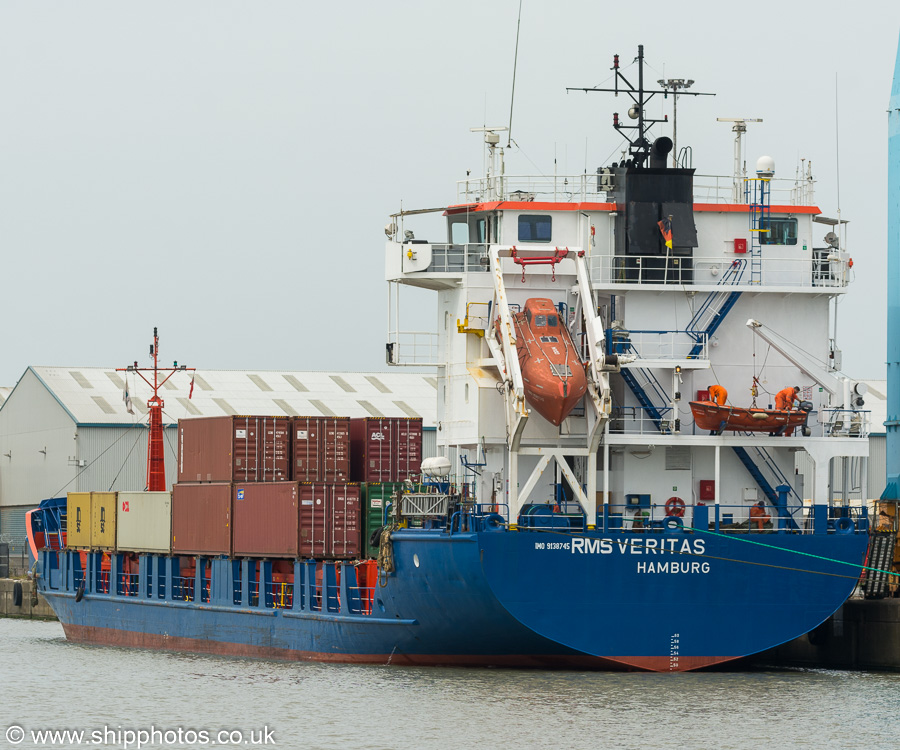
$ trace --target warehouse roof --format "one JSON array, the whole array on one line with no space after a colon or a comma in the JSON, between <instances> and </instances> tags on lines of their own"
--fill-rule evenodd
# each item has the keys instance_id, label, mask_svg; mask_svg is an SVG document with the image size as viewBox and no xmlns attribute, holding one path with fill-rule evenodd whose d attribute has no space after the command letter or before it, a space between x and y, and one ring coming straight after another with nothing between
<instances>
[{"instance_id":1,"label":"warehouse roof","mask_svg":"<svg viewBox=\"0 0 900 750\"><path fill-rule=\"evenodd\" d=\"M177 372L160 390L167 422L173 423L182 418L236 414L259 415L363 417L367 416L422 417L426 427L436 424L437 381L432 375L409 373L363 373L300 371L207 370L195 372ZM77 424L130 424L145 419L151 389L138 375L100 367L53 367L35 366L28 368L41 382ZM125 378L135 412L133 416L126 411L124 400Z\"/></svg>"},{"instance_id":2,"label":"warehouse roof","mask_svg":"<svg viewBox=\"0 0 900 750\"><path fill-rule=\"evenodd\" d=\"M0 387L0 406L4 402L9 395L13 389L12 387Z\"/></svg>"}]
</instances>

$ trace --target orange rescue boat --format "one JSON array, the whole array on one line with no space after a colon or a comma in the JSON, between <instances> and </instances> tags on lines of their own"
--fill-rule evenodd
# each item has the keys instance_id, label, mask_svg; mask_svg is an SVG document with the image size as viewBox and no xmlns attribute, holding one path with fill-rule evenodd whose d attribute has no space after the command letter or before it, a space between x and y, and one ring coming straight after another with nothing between
<instances>
[{"instance_id":1,"label":"orange rescue boat","mask_svg":"<svg viewBox=\"0 0 900 750\"><path fill-rule=\"evenodd\" d=\"M766 432L773 435L782 435L789 436L799 427L806 435L808 416L812 406L809 402L802 402L800 410L786 410L747 408L719 405L711 401L691 401L690 406L697 428L704 430L708 430L713 434L720 434L724 431L753 432Z\"/></svg>"},{"instance_id":2,"label":"orange rescue boat","mask_svg":"<svg viewBox=\"0 0 900 750\"><path fill-rule=\"evenodd\" d=\"M533 298L526 301L523 311L513 316L519 362L522 374L526 400L538 413L555 425L559 426L585 394L587 386L585 368L567 329L560 319L558 310L550 299Z\"/></svg>"}]
</instances>

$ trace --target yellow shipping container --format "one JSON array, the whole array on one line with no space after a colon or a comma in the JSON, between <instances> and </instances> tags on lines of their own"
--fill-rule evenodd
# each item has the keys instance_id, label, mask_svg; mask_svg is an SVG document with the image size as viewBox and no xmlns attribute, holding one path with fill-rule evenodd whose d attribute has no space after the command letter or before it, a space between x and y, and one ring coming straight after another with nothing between
<instances>
[{"instance_id":1,"label":"yellow shipping container","mask_svg":"<svg viewBox=\"0 0 900 750\"><path fill-rule=\"evenodd\" d=\"M116 514L117 492L91 492L91 548L113 550L116 546Z\"/></svg>"},{"instance_id":2,"label":"yellow shipping container","mask_svg":"<svg viewBox=\"0 0 900 750\"><path fill-rule=\"evenodd\" d=\"M67 547L88 549L91 545L91 492L68 492L67 497Z\"/></svg>"}]
</instances>

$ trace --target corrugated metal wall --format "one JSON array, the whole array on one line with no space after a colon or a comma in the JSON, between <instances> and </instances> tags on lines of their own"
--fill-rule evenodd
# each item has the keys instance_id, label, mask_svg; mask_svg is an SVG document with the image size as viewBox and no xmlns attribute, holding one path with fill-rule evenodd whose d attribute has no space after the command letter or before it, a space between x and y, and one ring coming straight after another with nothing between
<instances>
[{"instance_id":1,"label":"corrugated metal wall","mask_svg":"<svg viewBox=\"0 0 900 750\"><path fill-rule=\"evenodd\" d=\"M32 507L5 507L0 509L0 541L6 542L10 543L11 550L21 550L27 539L25 528L25 514Z\"/></svg>"},{"instance_id":2,"label":"corrugated metal wall","mask_svg":"<svg viewBox=\"0 0 900 750\"><path fill-rule=\"evenodd\" d=\"M77 438L77 458L81 461L86 461L86 466L77 468L78 474L73 484L66 489L73 491L117 491L121 490L140 491L146 487L148 431L146 426L139 425L132 427L79 427ZM177 427L166 427L164 435L164 449L167 489L176 481L176 449Z\"/></svg>"},{"instance_id":3,"label":"corrugated metal wall","mask_svg":"<svg viewBox=\"0 0 900 750\"><path fill-rule=\"evenodd\" d=\"M440 455L437 448L437 430L434 428L430 428L424 425L423 430L423 451L422 455L423 459Z\"/></svg>"}]
</instances>

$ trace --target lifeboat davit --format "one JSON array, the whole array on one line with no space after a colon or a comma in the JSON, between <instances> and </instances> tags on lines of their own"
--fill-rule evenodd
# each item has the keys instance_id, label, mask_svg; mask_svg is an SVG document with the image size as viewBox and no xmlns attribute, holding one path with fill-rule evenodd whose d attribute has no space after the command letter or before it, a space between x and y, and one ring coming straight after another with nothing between
<instances>
[{"instance_id":1,"label":"lifeboat davit","mask_svg":"<svg viewBox=\"0 0 900 750\"><path fill-rule=\"evenodd\" d=\"M528 299L522 311L513 315L519 363L522 374L526 400L537 412L554 425L559 426L585 394L587 386L585 369L567 329L560 319L558 310L550 299Z\"/></svg>"},{"instance_id":2,"label":"lifeboat davit","mask_svg":"<svg viewBox=\"0 0 900 750\"><path fill-rule=\"evenodd\" d=\"M764 432L776 435L790 436L795 428L799 428L805 431L811 406L808 402L802 402L800 410L783 410L748 408L722 406L710 401L695 401L690 403L696 426L703 430L708 430L714 434L720 434L724 431L755 432Z\"/></svg>"}]
</instances>

